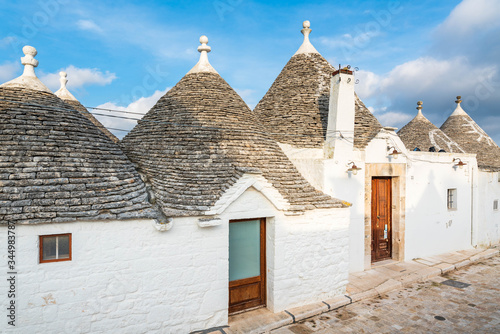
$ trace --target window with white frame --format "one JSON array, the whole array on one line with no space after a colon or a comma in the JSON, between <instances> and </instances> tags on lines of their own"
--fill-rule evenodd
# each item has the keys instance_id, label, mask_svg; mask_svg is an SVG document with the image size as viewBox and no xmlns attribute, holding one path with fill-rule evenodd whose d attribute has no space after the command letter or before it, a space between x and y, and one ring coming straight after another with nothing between
<instances>
[{"instance_id":1,"label":"window with white frame","mask_svg":"<svg viewBox=\"0 0 500 334\"><path fill-rule=\"evenodd\" d=\"M72 256L71 243L71 234L58 234L56 235L45 235L39 236L39 255L40 263L54 262L65 261L71 261Z\"/></svg>"},{"instance_id":2,"label":"window with white frame","mask_svg":"<svg viewBox=\"0 0 500 334\"><path fill-rule=\"evenodd\" d=\"M448 210L456 210L457 208L457 188L447 189L447 206Z\"/></svg>"},{"instance_id":3,"label":"window with white frame","mask_svg":"<svg viewBox=\"0 0 500 334\"><path fill-rule=\"evenodd\" d=\"M497 211L498 209L498 205L499 201L497 198L495 201L494 199L493 206L493 210Z\"/></svg>"}]
</instances>

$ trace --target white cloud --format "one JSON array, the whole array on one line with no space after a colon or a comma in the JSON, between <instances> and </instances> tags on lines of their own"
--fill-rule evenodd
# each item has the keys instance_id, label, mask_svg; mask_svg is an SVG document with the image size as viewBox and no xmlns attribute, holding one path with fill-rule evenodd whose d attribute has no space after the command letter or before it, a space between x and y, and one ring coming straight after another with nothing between
<instances>
[{"instance_id":1,"label":"white cloud","mask_svg":"<svg viewBox=\"0 0 500 334\"><path fill-rule=\"evenodd\" d=\"M68 89L77 89L84 86L93 85L98 85L103 86L111 83L116 78L115 74L108 71L103 72L98 69L84 68L79 68L71 65L66 68L61 70L67 72L68 85ZM56 73L45 74L40 71L39 79L53 91L58 90L60 86L59 77L59 71Z\"/></svg>"},{"instance_id":2,"label":"white cloud","mask_svg":"<svg viewBox=\"0 0 500 334\"><path fill-rule=\"evenodd\" d=\"M245 102L249 107L252 111L254 109L257 103L255 100L255 90L251 89L240 89L234 88L234 89L237 93Z\"/></svg>"},{"instance_id":3,"label":"white cloud","mask_svg":"<svg viewBox=\"0 0 500 334\"><path fill-rule=\"evenodd\" d=\"M400 124L405 124L411 120L412 116L402 112L388 112L381 114L377 114L375 115L379 121L383 126L392 126L399 127L402 125Z\"/></svg>"},{"instance_id":4,"label":"white cloud","mask_svg":"<svg viewBox=\"0 0 500 334\"><path fill-rule=\"evenodd\" d=\"M155 91L150 97L142 97L126 106L120 106L119 104L112 102L107 102L96 107L97 108L107 109L117 111L113 112L102 110L89 110L93 113L115 115L117 115L132 118L141 119L143 116L135 114L120 113L120 111L139 113L143 115L147 113L156 103L170 88L169 87L162 91ZM135 120L116 118L99 115L94 115L98 120L114 134L120 139L127 134L127 132L114 130L110 128L126 130L130 131L137 123Z\"/></svg>"},{"instance_id":5,"label":"white cloud","mask_svg":"<svg viewBox=\"0 0 500 334\"><path fill-rule=\"evenodd\" d=\"M104 30L93 21L91 20L86 20L80 19L82 20L78 20L76 24L78 28L82 30L95 32L98 33L102 33L103 31Z\"/></svg>"},{"instance_id":6,"label":"white cloud","mask_svg":"<svg viewBox=\"0 0 500 334\"><path fill-rule=\"evenodd\" d=\"M358 94L364 98L370 98L376 96L386 96L390 98L396 98L403 95L408 96L417 96L420 94L432 93L441 96L457 94L461 92L474 92L475 88L485 80L491 79L497 75L498 71L498 67L494 65L487 67L475 67L464 57L458 57L448 60L440 60L430 57L422 57L415 60L410 61L397 66L387 74L380 76L368 71L359 71L357 75L360 77L360 83L357 89Z\"/></svg>"},{"instance_id":7,"label":"white cloud","mask_svg":"<svg viewBox=\"0 0 500 334\"><path fill-rule=\"evenodd\" d=\"M341 35L343 36L327 37L319 37L319 42L325 46L331 48L339 48L342 50L344 58L348 58L359 52L367 47L372 38L373 38L381 34L379 30L373 31L364 31L358 30L354 36L348 33Z\"/></svg>"},{"instance_id":8,"label":"white cloud","mask_svg":"<svg viewBox=\"0 0 500 334\"><path fill-rule=\"evenodd\" d=\"M481 117L493 111L492 106L500 103L500 84L498 80L500 73L498 65L482 66L471 64L466 57L457 57L447 60L439 60L432 57L422 57L397 66L386 74L380 75L365 71L356 72L360 82L356 90L361 99L367 99L371 110L383 125L401 127L416 114L416 102L421 99L424 103L424 114L438 126L447 118L454 108L454 100L457 95L462 95L463 106L469 114L480 123ZM384 113L384 107L390 111Z\"/></svg>"},{"instance_id":9,"label":"white cloud","mask_svg":"<svg viewBox=\"0 0 500 334\"><path fill-rule=\"evenodd\" d=\"M4 47L9 45L10 44L15 41L16 38L12 36L8 36L1 39L0 40L0 47Z\"/></svg>"},{"instance_id":10,"label":"white cloud","mask_svg":"<svg viewBox=\"0 0 500 334\"><path fill-rule=\"evenodd\" d=\"M462 95L462 107L482 126L494 137L500 128L490 124L491 116L497 110L500 103L500 50L497 46L500 42L500 0L464 0L455 7L444 21L435 28L430 47L414 59L398 65L386 73L375 73L367 71L360 71L356 74L360 81L356 88L358 95L373 109L374 113L383 125L387 125L401 127L416 114L416 102L420 100L424 102L424 115L432 122L439 127L455 108L455 96ZM385 106L389 112L384 112L380 109Z\"/></svg>"},{"instance_id":11,"label":"white cloud","mask_svg":"<svg viewBox=\"0 0 500 334\"><path fill-rule=\"evenodd\" d=\"M359 79L359 83L356 87L356 91L358 95L364 98L369 98L373 96L377 91L380 85L381 77L372 72L363 70L356 71L356 78Z\"/></svg>"},{"instance_id":12,"label":"white cloud","mask_svg":"<svg viewBox=\"0 0 500 334\"><path fill-rule=\"evenodd\" d=\"M0 66L0 84L4 83L11 80L20 75L21 65L19 62L8 62L1 65Z\"/></svg>"},{"instance_id":13,"label":"white cloud","mask_svg":"<svg viewBox=\"0 0 500 334\"><path fill-rule=\"evenodd\" d=\"M438 34L467 36L484 29L489 29L500 26L500 22L499 18L500 14L500 1L496 0L464 0L454 8L450 14L443 23L438 26L437 31Z\"/></svg>"}]
</instances>

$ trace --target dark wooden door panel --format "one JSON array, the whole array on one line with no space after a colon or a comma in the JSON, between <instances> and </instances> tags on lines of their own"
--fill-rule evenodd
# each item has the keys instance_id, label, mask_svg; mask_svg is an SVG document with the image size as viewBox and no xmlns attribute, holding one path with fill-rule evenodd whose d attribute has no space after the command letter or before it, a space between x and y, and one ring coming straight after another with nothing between
<instances>
[{"instance_id":1,"label":"dark wooden door panel","mask_svg":"<svg viewBox=\"0 0 500 334\"><path fill-rule=\"evenodd\" d=\"M392 201L391 178L372 178L372 203L371 214L372 236L372 262L388 259L392 258L392 217L391 213Z\"/></svg>"},{"instance_id":2,"label":"dark wooden door panel","mask_svg":"<svg viewBox=\"0 0 500 334\"><path fill-rule=\"evenodd\" d=\"M261 296L262 287L261 276L256 276L258 277L249 278L230 282L229 293L229 299L230 311L233 312L242 310L253 307L258 306L262 304L262 294Z\"/></svg>"}]
</instances>

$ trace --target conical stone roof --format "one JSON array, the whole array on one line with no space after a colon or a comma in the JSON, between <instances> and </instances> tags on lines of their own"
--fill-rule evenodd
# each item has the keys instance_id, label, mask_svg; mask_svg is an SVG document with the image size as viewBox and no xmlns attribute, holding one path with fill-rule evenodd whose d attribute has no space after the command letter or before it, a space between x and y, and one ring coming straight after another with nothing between
<instances>
[{"instance_id":1,"label":"conical stone roof","mask_svg":"<svg viewBox=\"0 0 500 334\"><path fill-rule=\"evenodd\" d=\"M0 86L0 222L6 223L10 221L24 224L112 219L153 218L157 215L147 200L148 197L145 186L136 170L117 144L112 142L84 116L50 92L38 89L39 84L33 85L17 79L18 85L5 84Z\"/></svg>"},{"instance_id":2,"label":"conical stone roof","mask_svg":"<svg viewBox=\"0 0 500 334\"><path fill-rule=\"evenodd\" d=\"M60 72L60 76L61 88L57 91L54 94L60 98L65 102L73 107L73 108L81 113L95 125L100 130L109 138L114 142L117 143L119 142L119 139L106 128L68 91L66 86L67 80L67 72Z\"/></svg>"},{"instance_id":3,"label":"conical stone roof","mask_svg":"<svg viewBox=\"0 0 500 334\"><path fill-rule=\"evenodd\" d=\"M379 132L382 128L382 126L376 118L358 97L355 93L355 113L354 136L354 147L360 149L365 148L368 144Z\"/></svg>"},{"instance_id":4,"label":"conical stone roof","mask_svg":"<svg viewBox=\"0 0 500 334\"><path fill-rule=\"evenodd\" d=\"M259 123L257 118L237 93L211 67L205 58L206 64L198 64L170 90L166 93L121 142L126 153L138 166L140 171L147 175L157 199L166 214L175 216L204 214L245 172L260 172L279 192L290 204L289 211L301 211L309 209L346 206L340 201L332 198L315 189L302 177L276 143ZM202 50L206 50L206 39L199 39L205 41Z\"/></svg>"},{"instance_id":5,"label":"conical stone roof","mask_svg":"<svg viewBox=\"0 0 500 334\"><path fill-rule=\"evenodd\" d=\"M460 145L464 149L466 153L472 153L476 154L478 165L481 169L496 171L500 171L500 149L497 145L475 121L464 111L460 105L462 97L458 96L456 101L457 105L456 109L442 125L441 130Z\"/></svg>"},{"instance_id":6,"label":"conical stone roof","mask_svg":"<svg viewBox=\"0 0 500 334\"><path fill-rule=\"evenodd\" d=\"M309 42L308 35L304 33L307 20L302 31L305 37L305 41L294 56L289 60L268 91L254 109L255 112L268 131L278 142L290 144L299 147L322 147L326 137L328 119L331 76L335 69L316 50ZM382 127L378 121L356 95L355 100L355 114L354 147L361 149L365 147L371 139L375 137Z\"/></svg>"},{"instance_id":7,"label":"conical stone roof","mask_svg":"<svg viewBox=\"0 0 500 334\"><path fill-rule=\"evenodd\" d=\"M421 112L422 106L422 102L419 100L417 109L419 110L417 115L411 121L398 131L398 135L405 145L408 150L412 151L417 148L422 151L428 151L431 147L435 148L436 152L443 150L449 153L465 153L462 148L426 118Z\"/></svg>"}]
</instances>

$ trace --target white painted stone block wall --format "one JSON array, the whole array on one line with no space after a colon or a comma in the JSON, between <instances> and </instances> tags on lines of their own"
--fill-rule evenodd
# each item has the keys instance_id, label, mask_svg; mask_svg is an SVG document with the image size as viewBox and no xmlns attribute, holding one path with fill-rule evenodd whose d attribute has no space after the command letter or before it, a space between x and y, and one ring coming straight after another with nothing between
<instances>
[{"instance_id":1,"label":"white painted stone block wall","mask_svg":"<svg viewBox=\"0 0 500 334\"><path fill-rule=\"evenodd\" d=\"M220 215L221 226L199 227L197 217L173 219L173 228L164 232L157 231L149 220L137 221L82 222L59 224L21 225L16 227L17 271L17 327L13 330L8 329L6 320L0 324L0 332L27 333L53 332L62 333L184 333L228 324L228 226L231 219L267 218L267 269L268 308L274 312L323 300L344 293L348 277L348 239L349 209L324 209L309 211L299 216L286 216L275 208L270 201L254 188L249 188ZM56 234L72 233L72 261L38 264L38 235ZM0 245L7 245L6 226L0 226ZM1 258L0 271L7 273L7 259L5 251ZM7 293L7 280L0 280L0 292ZM7 299L2 297L0 307L5 310Z\"/></svg>"},{"instance_id":2,"label":"white painted stone block wall","mask_svg":"<svg viewBox=\"0 0 500 334\"><path fill-rule=\"evenodd\" d=\"M358 272L364 270L364 235L365 229L364 225L365 205L364 201L365 191L365 165L362 159L354 159L357 167L362 168L356 175L346 172L348 168L345 161L339 162L332 159L324 160L325 168L325 192L336 198L339 198L353 204L350 208L349 243L349 272Z\"/></svg>"},{"instance_id":3,"label":"white painted stone block wall","mask_svg":"<svg viewBox=\"0 0 500 334\"><path fill-rule=\"evenodd\" d=\"M349 245L348 241L349 209L307 211L303 216L283 216L277 217L268 226L268 240L274 240L274 248L268 263L268 271L272 272L270 285L272 286L268 300L268 308L274 312L278 312L285 309L305 305L334 297L345 292L345 288L348 282L348 275Z\"/></svg>"},{"instance_id":4,"label":"white painted stone block wall","mask_svg":"<svg viewBox=\"0 0 500 334\"><path fill-rule=\"evenodd\" d=\"M31 333L182 333L227 324L227 292L228 250L227 225L201 229L194 218L175 219L172 229L166 232L158 232L149 221L82 222L61 224L21 225L16 227L17 271L17 324L15 330L8 330L5 318L0 324L0 332ZM72 261L38 264L38 235L72 233ZM0 281L1 300L0 307L6 310L6 281L3 277ZM5 275L7 262L5 249L1 256L0 271ZM6 229L3 225L0 229L0 245L6 245Z\"/></svg>"},{"instance_id":5,"label":"white painted stone block wall","mask_svg":"<svg viewBox=\"0 0 500 334\"><path fill-rule=\"evenodd\" d=\"M478 180L478 215L477 242L479 246L488 246L500 243L500 187L499 176L500 172L491 172L479 171ZM499 203L499 209L494 211L493 203L496 199Z\"/></svg>"},{"instance_id":6,"label":"white painted stone block wall","mask_svg":"<svg viewBox=\"0 0 500 334\"><path fill-rule=\"evenodd\" d=\"M471 183L473 175L473 168L476 163L474 155L461 155L461 159L468 164L462 169L454 168L453 158L458 155L449 153L412 152L408 158L406 201L405 249L405 260L471 248L472 198L473 185ZM457 210L447 210L447 189L457 189ZM477 181L477 176L473 178Z\"/></svg>"}]
</instances>

